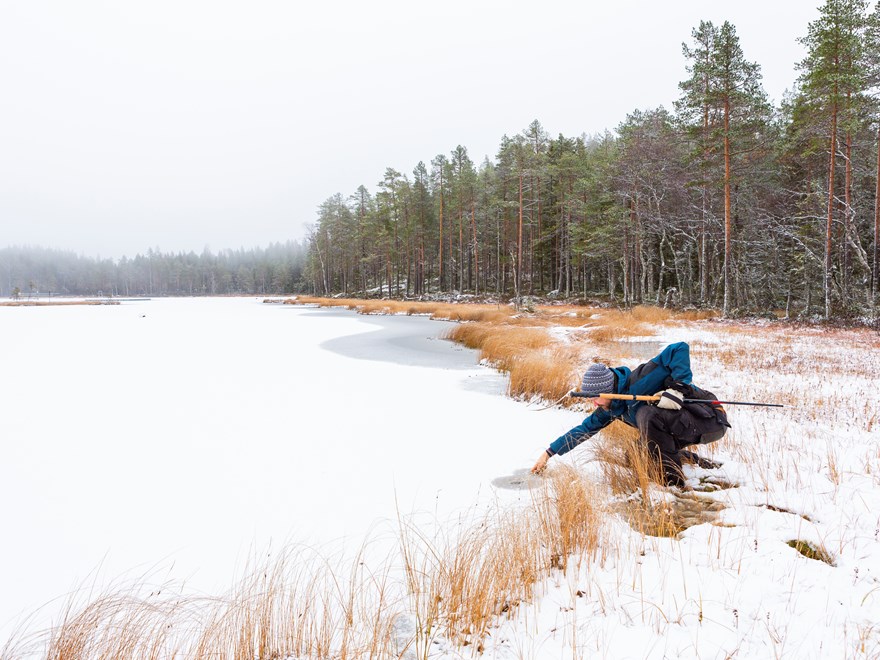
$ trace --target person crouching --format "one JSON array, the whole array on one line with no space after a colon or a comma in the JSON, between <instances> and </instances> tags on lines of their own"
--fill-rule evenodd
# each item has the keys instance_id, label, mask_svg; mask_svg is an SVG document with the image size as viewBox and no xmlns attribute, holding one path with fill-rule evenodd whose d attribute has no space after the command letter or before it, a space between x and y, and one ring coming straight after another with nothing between
<instances>
[{"instance_id":1,"label":"person crouching","mask_svg":"<svg viewBox=\"0 0 880 660\"><path fill-rule=\"evenodd\" d=\"M730 427L724 408L718 404L689 402L685 399L717 400L714 394L693 385L688 343L680 342L669 345L657 356L632 370L624 366L611 368L601 363L591 364L584 374L580 390L597 408L582 423L553 441L532 467L532 473L543 472L552 456L564 455L617 419L638 430L641 439L653 460L659 464L666 485L682 487L686 484L682 471L682 458L694 460L704 467L718 467L684 448L691 445L707 444L721 439ZM656 404L639 401L603 398L602 394L649 395L660 396Z\"/></svg>"}]
</instances>

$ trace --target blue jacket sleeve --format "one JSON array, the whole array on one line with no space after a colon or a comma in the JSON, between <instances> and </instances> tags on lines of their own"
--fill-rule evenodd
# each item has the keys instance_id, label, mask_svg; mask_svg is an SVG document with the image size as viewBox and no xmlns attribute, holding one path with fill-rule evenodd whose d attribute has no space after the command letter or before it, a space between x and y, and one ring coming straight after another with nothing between
<instances>
[{"instance_id":1,"label":"blue jacket sleeve","mask_svg":"<svg viewBox=\"0 0 880 660\"><path fill-rule=\"evenodd\" d=\"M602 409L598 409L590 415L580 424L561 436L551 443L548 452L552 455L561 455L566 453L584 441L591 437L610 424L614 420L609 411Z\"/></svg>"},{"instance_id":2,"label":"blue jacket sleeve","mask_svg":"<svg viewBox=\"0 0 880 660\"><path fill-rule=\"evenodd\" d=\"M683 341L668 345L653 361L657 363L668 370L672 379L689 385L692 381L692 373L690 365L689 350L689 345Z\"/></svg>"}]
</instances>

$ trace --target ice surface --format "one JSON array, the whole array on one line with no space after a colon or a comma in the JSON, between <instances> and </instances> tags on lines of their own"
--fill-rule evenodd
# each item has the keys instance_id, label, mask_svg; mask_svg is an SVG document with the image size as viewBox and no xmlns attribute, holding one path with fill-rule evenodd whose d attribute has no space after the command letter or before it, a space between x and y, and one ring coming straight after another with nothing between
<instances>
[{"instance_id":1,"label":"ice surface","mask_svg":"<svg viewBox=\"0 0 880 660\"><path fill-rule=\"evenodd\" d=\"M578 415L557 411L534 412L504 397L505 377L476 363L476 355L438 338L447 325L424 318L368 318L352 313L263 304L254 298L225 299L161 299L110 306L0 308L0 339L4 348L0 427L4 451L0 466L5 541L0 548L0 638L6 639L17 616L95 580L151 572L186 582L191 588L216 595L228 589L252 550L300 542L318 546L359 545L367 533L401 513L428 512L439 520L498 498L491 479L530 464L543 445L577 421ZM359 351L367 346L375 360Z\"/></svg>"}]
</instances>

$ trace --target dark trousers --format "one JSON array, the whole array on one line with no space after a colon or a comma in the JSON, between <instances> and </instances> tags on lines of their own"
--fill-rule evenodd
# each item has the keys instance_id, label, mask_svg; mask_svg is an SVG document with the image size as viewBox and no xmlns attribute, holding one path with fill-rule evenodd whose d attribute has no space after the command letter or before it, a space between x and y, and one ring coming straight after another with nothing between
<instances>
[{"instance_id":1,"label":"dark trousers","mask_svg":"<svg viewBox=\"0 0 880 660\"><path fill-rule=\"evenodd\" d=\"M718 440L726 433L726 427L714 417L706 418L698 417L685 408L679 411L662 409L652 405L642 405L636 413L636 422L642 440L646 445L652 458L660 463L667 485L683 486L684 482L681 466L682 455L690 453L682 451L687 445L704 444Z\"/></svg>"}]
</instances>

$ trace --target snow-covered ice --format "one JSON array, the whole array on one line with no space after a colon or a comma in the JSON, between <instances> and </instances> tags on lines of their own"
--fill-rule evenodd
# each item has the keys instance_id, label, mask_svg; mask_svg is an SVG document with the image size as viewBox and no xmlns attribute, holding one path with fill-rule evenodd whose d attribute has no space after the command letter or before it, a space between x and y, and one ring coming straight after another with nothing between
<instances>
[{"instance_id":1,"label":"snow-covered ice","mask_svg":"<svg viewBox=\"0 0 880 660\"><path fill-rule=\"evenodd\" d=\"M503 396L504 377L477 364L476 353L438 338L449 324L422 318L379 319L345 312L266 304L255 298L160 299L109 306L0 308L0 343L3 347L0 485L5 540L0 546L0 639L6 639L21 615L78 588L132 574L155 573L209 594L224 593L252 552L296 542L331 549L343 543L358 546L370 531L401 514L426 512L439 519L499 498L516 499L524 494L492 489L491 479L529 465L546 440L566 430L579 416L565 411L536 412ZM372 345L376 360L344 355ZM45 615L57 614L58 603L45 608Z\"/></svg>"}]
</instances>

